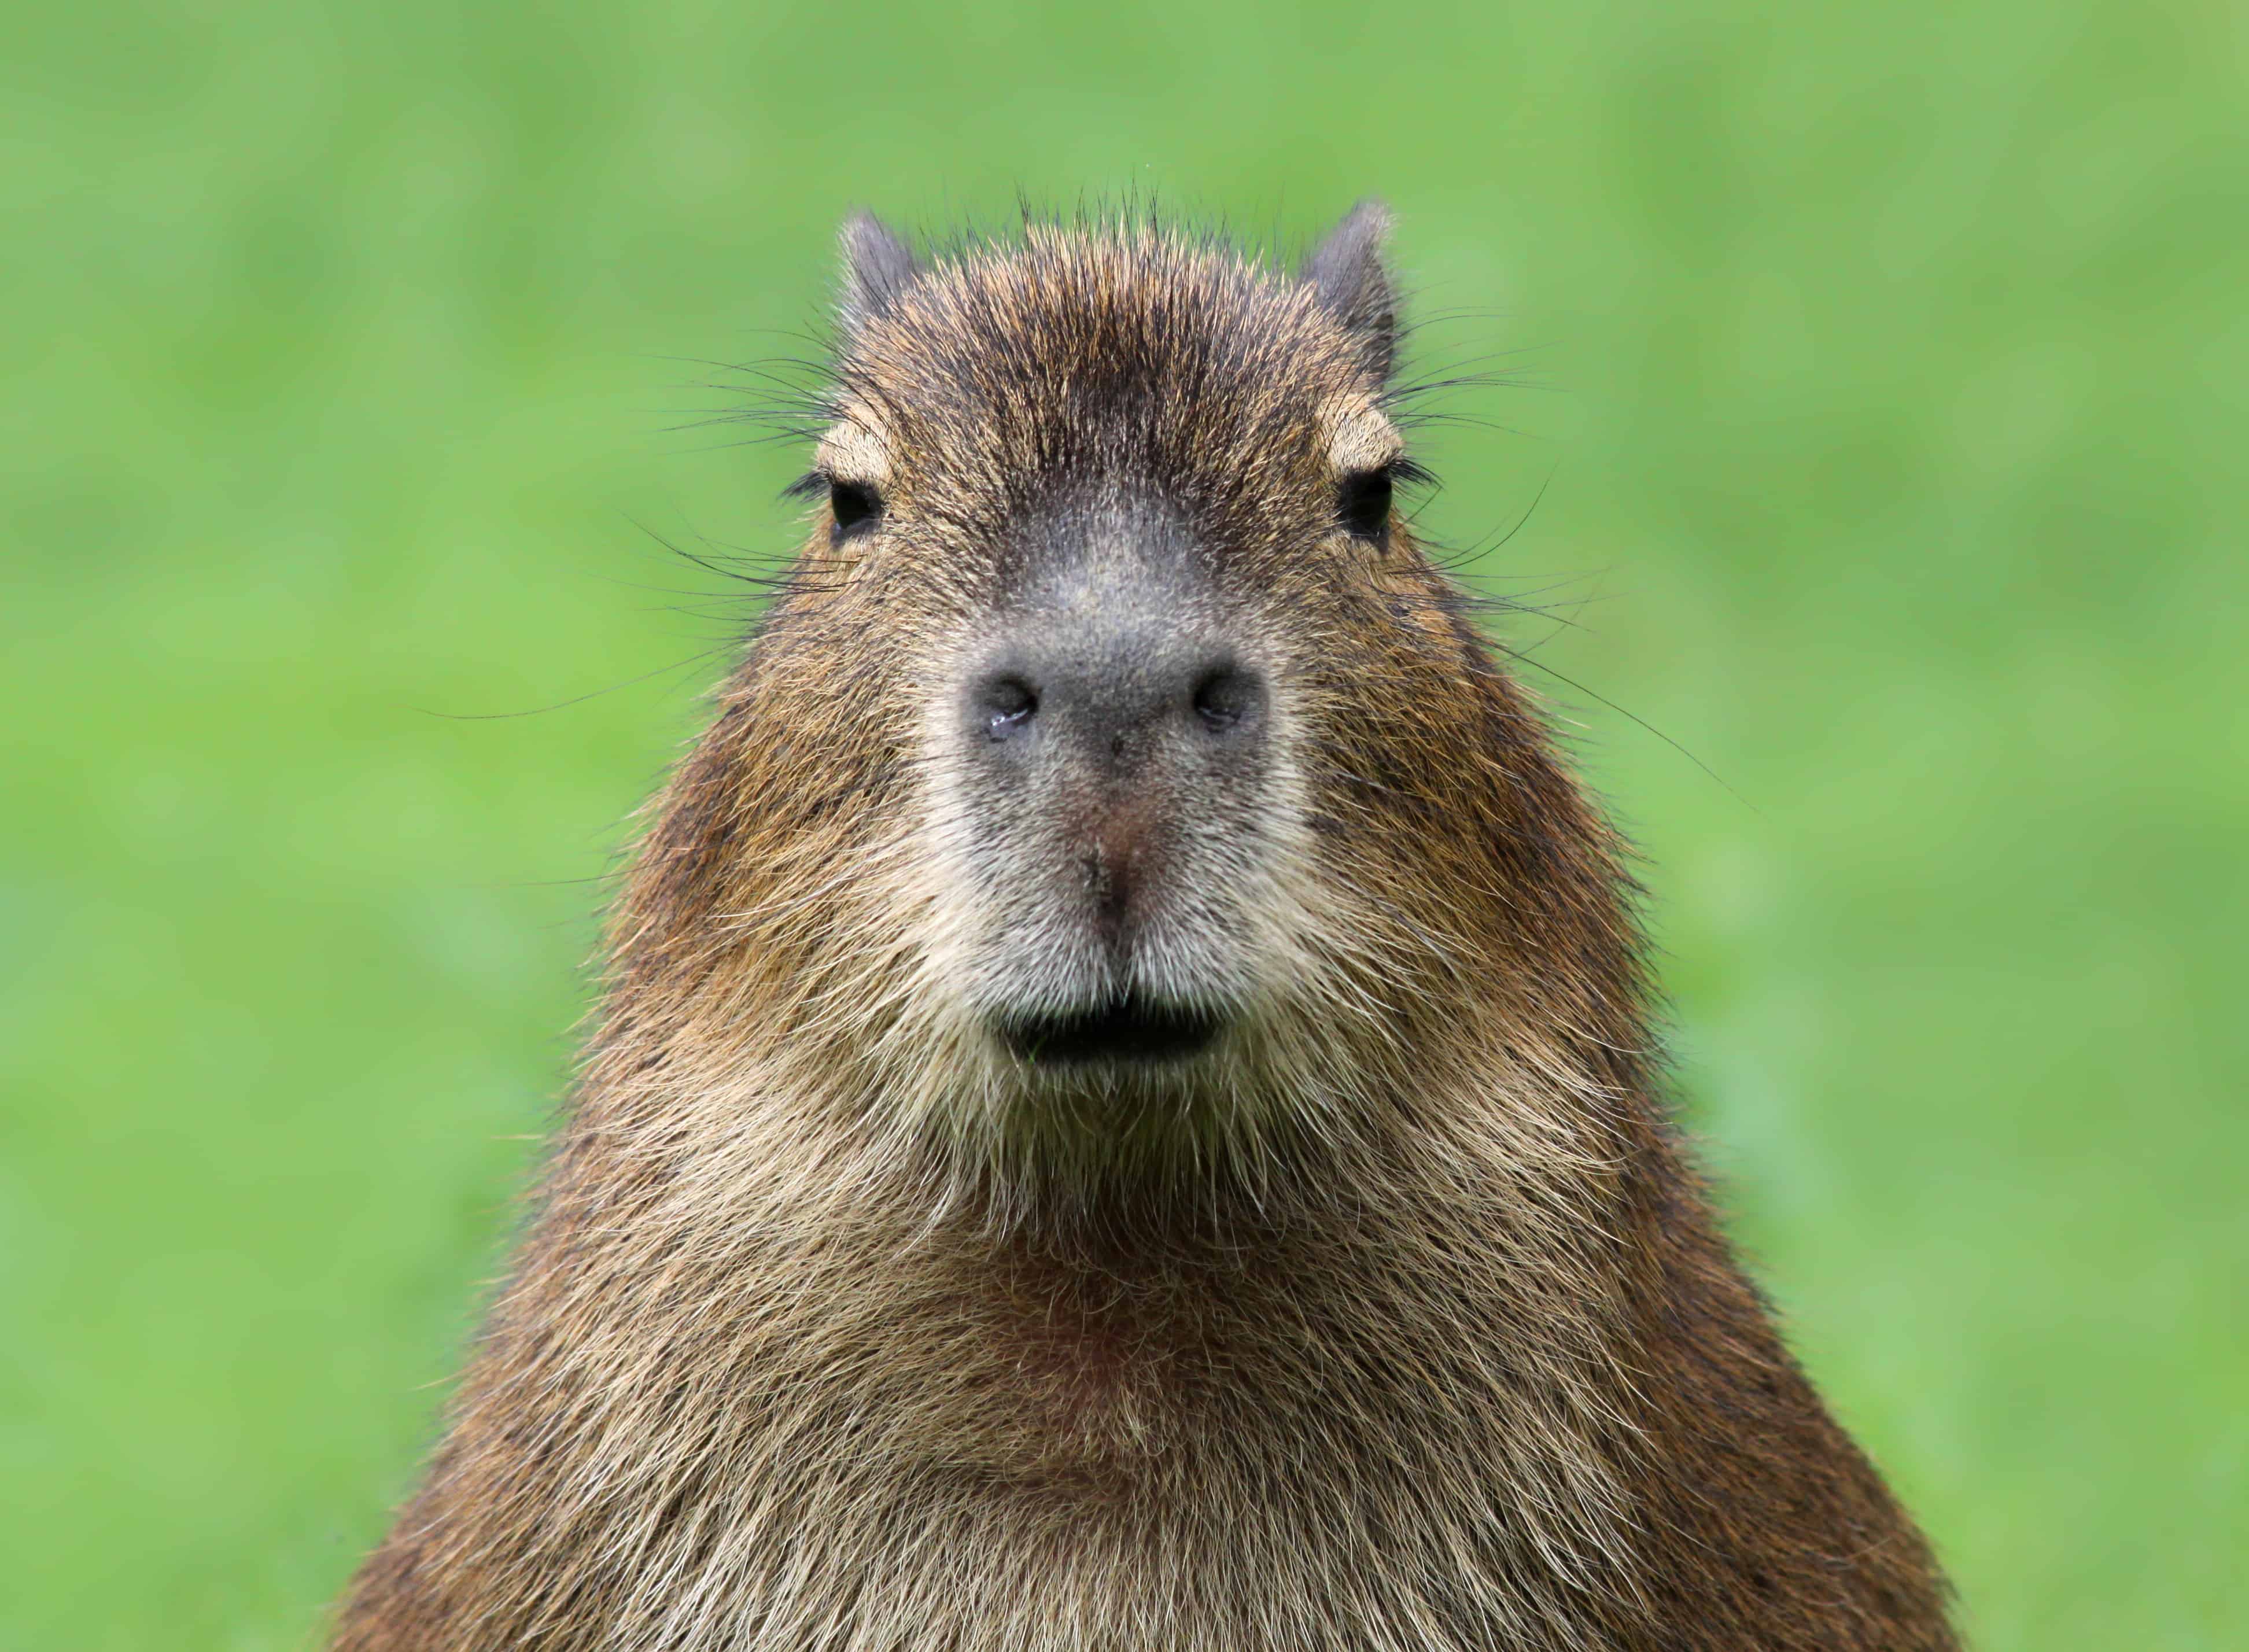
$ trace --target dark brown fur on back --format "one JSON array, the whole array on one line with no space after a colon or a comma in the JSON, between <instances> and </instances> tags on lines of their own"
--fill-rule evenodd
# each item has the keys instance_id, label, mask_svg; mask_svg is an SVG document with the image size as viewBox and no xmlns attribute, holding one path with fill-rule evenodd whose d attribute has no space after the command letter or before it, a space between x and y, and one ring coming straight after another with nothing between
<instances>
[{"instance_id":1,"label":"dark brown fur on back","mask_svg":"<svg viewBox=\"0 0 2249 1652\"><path fill-rule=\"evenodd\" d=\"M697 747L665 791L612 926L612 977L587 1070L424 1485L352 1587L339 1649L1086 1649L1317 1652L1331 1649L1950 1649L1942 1586L1925 1545L1783 1349L1663 1116L1636 929L1616 843L1400 520L1371 546L1337 535L1331 465L1384 420L1391 318L1363 216L1294 279L1221 247L1141 228L1043 228L925 270L871 225L857 225L827 467L873 465L884 489L879 532L854 540L821 525ZM1054 1077L996 1051L959 985L1008 968L976 928L986 885L925 708L1056 539L1110 521L1179 539L1276 685L1272 781L1226 834L1174 832L1180 864L1241 869L1228 914L1257 985L1216 1054L1152 1076Z\"/></svg>"}]
</instances>

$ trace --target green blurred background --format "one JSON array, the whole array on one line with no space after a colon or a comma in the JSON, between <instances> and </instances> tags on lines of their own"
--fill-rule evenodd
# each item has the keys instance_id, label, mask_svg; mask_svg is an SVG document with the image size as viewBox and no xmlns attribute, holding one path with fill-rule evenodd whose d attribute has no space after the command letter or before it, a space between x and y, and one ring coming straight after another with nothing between
<instances>
[{"instance_id":1,"label":"green blurred background","mask_svg":"<svg viewBox=\"0 0 2249 1652\"><path fill-rule=\"evenodd\" d=\"M825 301L836 220L863 202L923 229L1133 189L1299 243L1368 191L1394 203L1425 373L1495 353L1535 383L1459 391L1425 449L1448 484L1423 515L1482 588L1554 607L1503 629L1578 729L1586 767L1646 848L1688 1105L1809 1366L1927 1523L1985 1649L2213 1648L2249 1638L2249 1113L2245 1113L2249 731L2242 457L2249 440L2249 17L2238 4L1278 6L1174 0L1130 14L1021 6L215 4L104 4L17 11L0 59L0 1646L29 1649L300 1647L409 1477L568 1061L604 871L750 615L737 593L650 538L781 551L793 530L775 492L801 456L682 423L732 404L691 361L806 354Z\"/></svg>"}]
</instances>

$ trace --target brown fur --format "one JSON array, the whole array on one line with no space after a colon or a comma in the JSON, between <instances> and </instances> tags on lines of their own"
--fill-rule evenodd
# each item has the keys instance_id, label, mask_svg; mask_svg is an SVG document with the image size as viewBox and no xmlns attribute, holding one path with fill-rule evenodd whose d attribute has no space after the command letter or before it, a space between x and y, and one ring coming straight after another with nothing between
<instances>
[{"instance_id":1,"label":"brown fur","mask_svg":"<svg viewBox=\"0 0 2249 1652\"><path fill-rule=\"evenodd\" d=\"M1042 228L920 272L860 225L829 451L884 467L884 531L853 545L816 533L701 741L668 787L616 912L601 1027L509 1280L494 1304L425 1484L351 1588L337 1648L1229 1649L1953 1648L1929 1550L1785 1352L1663 1117L1633 919L1616 843L1400 521L1379 550L1341 540L1329 518L1336 418L1382 432L1387 306L1349 294L1354 246L1296 282L1221 247L1137 227ZM1153 1077L1054 1077L995 1054L957 999L970 918L921 707L1012 577L1008 527L1032 494L1129 474L1153 485L1214 545L1280 685L1287 768L1243 920L1264 974L1250 1022L1215 1057Z\"/></svg>"}]
</instances>

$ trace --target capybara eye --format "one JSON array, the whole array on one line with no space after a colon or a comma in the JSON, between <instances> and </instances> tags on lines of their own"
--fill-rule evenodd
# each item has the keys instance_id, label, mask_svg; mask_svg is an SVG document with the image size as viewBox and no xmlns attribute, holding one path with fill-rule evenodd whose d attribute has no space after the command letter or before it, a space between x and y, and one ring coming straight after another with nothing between
<instances>
[{"instance_id":1,"label":"capybara eye","mask_svg":"<svg viewBox=\"0 0 2249 1652\"><path fill-rule=\"evenodd\" d=\"M1386 537L1393 494L1393 473L1388 467L1351 473L1344 478L1339 492L1339 512L1345 528L1356 537L1379 542Z\"/></svg>"},{"instance_id":2,"label":"capybara eye","mask_svg":"<svg viewBox=\"0 0 2249 1652\"><path fill-rule=\"evenodd\" d=\"M873 489L863 484L832 478L829 484L830 502L835 521L835 536L839 539L849 537L871 525L881 512L881 501Z\"/></svg>"}]
</instances>

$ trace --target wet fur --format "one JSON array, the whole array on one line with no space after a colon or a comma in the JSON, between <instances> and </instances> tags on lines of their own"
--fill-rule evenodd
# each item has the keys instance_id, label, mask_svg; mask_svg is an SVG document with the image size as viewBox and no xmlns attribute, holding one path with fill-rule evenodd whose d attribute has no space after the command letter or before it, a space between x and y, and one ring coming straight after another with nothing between
<instances>
[{"instance_id":1,"label":"wet fur","mask_svg":"<svg viewBox=\"0 0 2249 1652\"><path fill-rule=\"evenodd\" d=\"M880 444L915 523L911 555L858 554L816 533L698 746L665 791L616 914L601 1026L508 1282L494 1304L425 1483L351 1588L337 1648L1287 1649L1952 1648L1929 1552L1782 1348L1664 1117L1638 934L1617 845L1401 522L1379 555L1330 547L1311 408L1383 399L1388 317L1362 246L1295 281L1222 246L1138 227L1045 227L923 271L887 241L855 248L835 403L840 428ZM1039 491L1122 473L1154 481L1251 589L1290 697L1286 780L1237 913L1264 968L1251 1022L1192 1076L1040 1072L995 1052L963 993L966 869L921 711L965 623L1006 595L1012 527Z\"/></svg>"}]
</instances>

